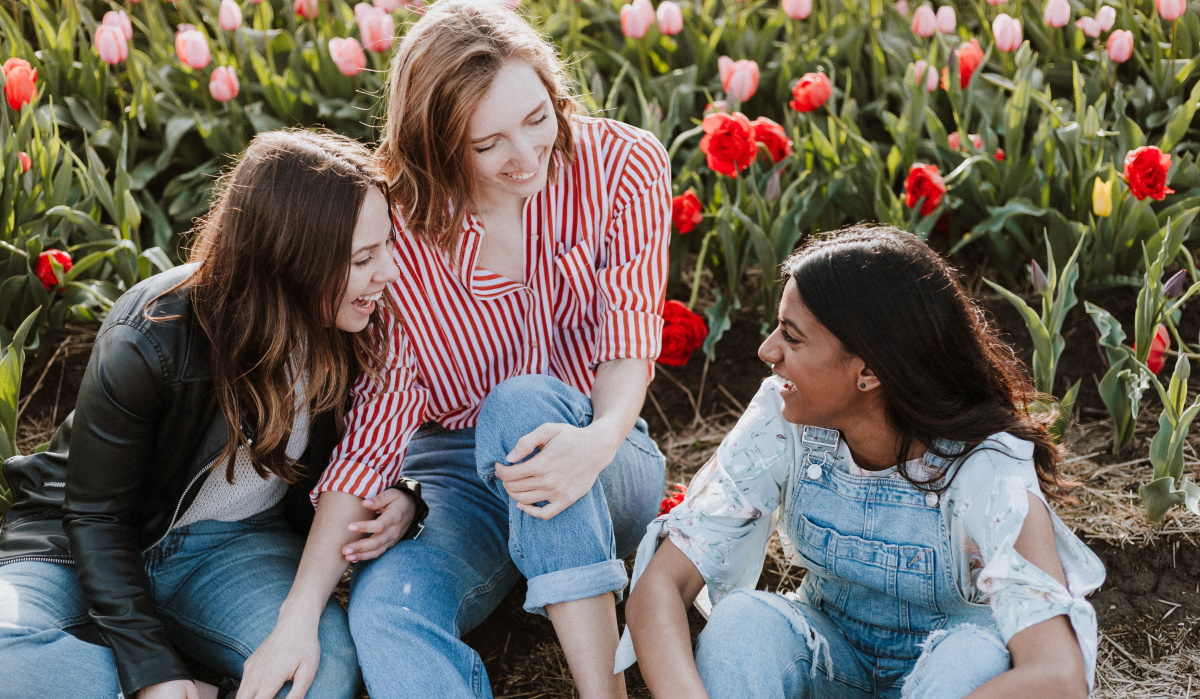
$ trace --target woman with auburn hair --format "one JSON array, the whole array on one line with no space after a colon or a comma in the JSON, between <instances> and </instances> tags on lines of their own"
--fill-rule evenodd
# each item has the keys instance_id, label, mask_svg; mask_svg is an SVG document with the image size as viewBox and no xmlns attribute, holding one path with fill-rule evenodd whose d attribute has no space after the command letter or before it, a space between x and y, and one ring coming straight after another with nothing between
<instances>
[{"instance_id":1,"label":"woman with auburn hair","mask_svg":"<svg viewBox=\"0 0 1200 699\"><path fill-rule=\"evenodd\" d=\"M375 556L405 533L417 503L394 489L365 500L321 497L315 536L306 547L302 532L314 518L309 494L342 430L350 384L381 378L384 358L378 298L398 272L388 251L391 232L384 187L364 146L335 134L297 130L259 134L218 184L213 208L199 226L190 263L145 280L118 298L98 333L74 410L44 453L11 458L4 469L16 499L0 532L0 657L5 658L5 696L46 697L208 698L217 696L218 688L192 679L176 648L222 675L254 685L237 696L272 696L292 676L264 678L247 659L275 627L311 644L312 653L294 677L293 693L353 698L361 681L346 615L328 596L347 564L337 550L344 545L357 560Z\"/></svg>"},{"instance_id":2,"label":"woman with auburn hair","mask_svg":"<svg viewBox=\"0 0 1200 699\"><path fill-rule=\"evenodd\" d=\"M348 614L371 697L488 697L492 694L480 656L459 638L490 613L522 575L529 581L524 607L552 621L582 696L624 696L624 678L611 670L618 634L614 603L628 581L622 558L632 551L660 502L665 461L638 416L660 344L670 209L670 172L666 151L650 133L616 122L582 116L564 84L564 69L550 45L523 19L500 3L440 0L408 31L391 67L384 138L378 155L392 195L400 279L387 288L399 319L390 329L386 388L360 382L347 421L348 431L319 487L359 492L393 480L399 471L419 481L430 509L424 532L356 570Z\"/></svg>"},{"instance_id":3,"label":"woman with auburn hair","mask_svg":"<svg viewBox=\"0 0 1200 699\"><path fill-rule=\"evenodd\" d=\"M1028 412L1037 397L1023 368L966 296L947 263L914 236L893 228L855 226L808 245L785 262L786 283L776 328L758 350L773 372L712 459L696 474L683 502L650 526L641 545L626 615L633 644L622 642L618 668L638 660L649 687L658 697L935 697L1087 696L1094 675L1097 644L1096 614L1084 597L1101 585L1105 574L1099 559L1048 509L1047 500L1064 501L1058 469L1062 453L1045 431L1055 415ZM808 570L798 591L784 595L755 590L769 537L776 525L790 559ZM693 656L685 610L706 585L713 608Z\"/></svg>"}]
</instances>

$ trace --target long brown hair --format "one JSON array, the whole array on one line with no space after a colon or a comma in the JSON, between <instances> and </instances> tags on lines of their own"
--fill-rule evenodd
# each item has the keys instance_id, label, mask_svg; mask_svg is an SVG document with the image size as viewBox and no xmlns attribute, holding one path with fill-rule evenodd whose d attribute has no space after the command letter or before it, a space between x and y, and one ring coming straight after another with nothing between
<instances>
[{"instance_id":1,"label":"long brown hair","mask_svg":"<svg viewBox=\"0 0 1200 699\"><path fill-rule=\"evenodd\" d=\"M885 395L887 416L901 436L896 463L903 463L914 443L921 443L938 456L955 459L979 447L1001 449L986 438L1004 432L1033 443L1035 468L1043 494L1060 503L1072 500L1063 491L1072 485L1056 470L1063 455L1046 430L1056 417L1053 413L1030 413L1037 396L1026 371L980 310L966 295L949 264L916 237L892 227L859 225L845 228L802 248L783 265L805 306L841 343L848 352L861 358L879 379ZM940 491L948 486L954 474L938 488L931 482L918 483L901 467L900 474L916 486ZM942 454L936 440L963 443L961 450Z\"/></svg>"},{"instance_id":2,"label":"long brown hair","mask_svg":"<svg viewBox=\"0 0 1200 699\"><path fill-rule=\"evenodd\" d=\"M377 154L395 202L400 207L409 231L453 256L456 252L466 208L473 194L469 122L474 109L506 59L515 58L528 63L544 84L550 96L559 131L552 150L566 166L573 161L574 141L570 115L583 110L566 88L565 70L552 45L517 14L499 3L482 0L439 0L410 28L393 60L387 84L388 104L383 139ZM558 164L552 154L549 164L549 181L556 181Z\"/></svg>"},{"instance_id":3,"label":"long brown hair","mask_svg":"<svg viewBox=\"0 0 1200 699\"><path fill-rule=\"evenodd\" d=\"M363 370L377 378L383 363L382 341L378 331L381 310L376 310L366 331L351 334L340 330L333 323L347 284L354 231L362 204L370 187L383 187L383 180L374 171L371 150L351 139L330 132L297 130L257 134L236 163L217 183L213 208L197 225L190 261L199 266L181 286L188 286L195 319L212 344L211 367L215 394L229 431L228 443L215 464L227 463L226 478L232 483L237 448L247 448L256 472L264 478L270 472L290 483L301 477L300 468L285 453L296 414L295 382L301 373L306 378L306 400L313 414L333 410L340 430L350 383ZM243 435L242 424L253 430L252 443Z\"/></svg>"}]
</instances>

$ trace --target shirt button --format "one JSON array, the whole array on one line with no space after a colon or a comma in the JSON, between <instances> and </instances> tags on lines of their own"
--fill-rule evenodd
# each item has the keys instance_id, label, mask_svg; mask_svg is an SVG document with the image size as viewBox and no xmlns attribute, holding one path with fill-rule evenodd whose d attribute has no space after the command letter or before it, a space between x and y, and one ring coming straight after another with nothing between
<instances>
[{"instance_id":1,"label":"shirt button","mask_svg":"<svg viewBox=\"0 0 1200 699\"><path fill-rule=\"evenodd\" d=\"M939 503L939 497L937 493L932 492L928 492L926 495L926 502L929 507L936 507Z\"/></svg>"},{"instance_id":2,"label":"shirt button","mask_svg":"<svg viewBox=\"0 0 1200 699\"><path fill-rule=\"evenodd\" d=\"M540 343L537 341L533 341L532 343L532 347L533 349L537 349L540 347Z\"/></svg>"},{"instance_id":3,"label":"shirt button","mask_svg":"<svg viewBox=\"0 0 1200 699\"><path fill-rule=\"evenodd\" d=\"M810 464L806 471L806 476L810 479L815 480L819 478L822 472L820 465L816 464Z\"/></svg>"}]
</instances>

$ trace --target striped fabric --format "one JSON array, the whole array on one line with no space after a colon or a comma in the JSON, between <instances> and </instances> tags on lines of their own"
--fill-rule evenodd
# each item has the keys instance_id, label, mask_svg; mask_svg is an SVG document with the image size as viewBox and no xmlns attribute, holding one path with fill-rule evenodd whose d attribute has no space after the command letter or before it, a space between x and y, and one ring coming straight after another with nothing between
<instances>
[{"instance_id":1,"label":"striped fabric","mask_svg":"<svg viewBox=\"0 0 1200 699\"><path fill-rule=\"evenodd\" d=\"M399 312L387 325L389 359L382 385L364 376L353 388L354 404L346 419L346 434L312 495L331 489L368 498L397 480L409 438L421 423L432 420L449 429L474 426L482 400L496 384L508 378L528 374L549 374L589 395L598 363L620 358L657 358L660 348L669 233L671 186L669 160L661 144L649 133L615 121L582 117L576 119L576 163L560 170L556 181L525 202L525 284L475 266L484 235L481 223L468 214L458 251L459 267L446 254L408 235L398 211L393 214L398 232L395 253L401 277L388 291Z\"/></svg>"}]
</instances>

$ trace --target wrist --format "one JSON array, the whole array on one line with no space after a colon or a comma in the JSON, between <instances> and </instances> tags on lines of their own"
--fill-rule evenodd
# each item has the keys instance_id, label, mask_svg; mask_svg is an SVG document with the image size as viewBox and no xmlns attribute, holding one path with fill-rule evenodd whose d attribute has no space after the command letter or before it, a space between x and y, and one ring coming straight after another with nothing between
<instances>
[{"instance_id":1,"label":"wrist","mask_svg":"<svg viewBox=\"0 0 1200 699\"><path fill-rule=\"evenodd\" d=\"M588 431L601 442L601 446L606 450L608 456L614 456L630 431L614 419L601 419L594 421L584 429Z\"/></svg>"}]
</instances>

